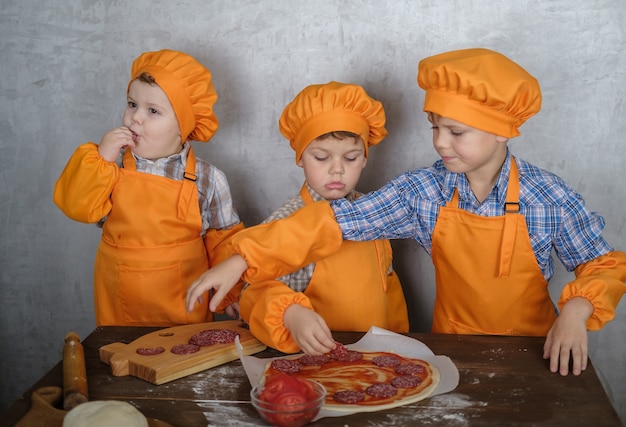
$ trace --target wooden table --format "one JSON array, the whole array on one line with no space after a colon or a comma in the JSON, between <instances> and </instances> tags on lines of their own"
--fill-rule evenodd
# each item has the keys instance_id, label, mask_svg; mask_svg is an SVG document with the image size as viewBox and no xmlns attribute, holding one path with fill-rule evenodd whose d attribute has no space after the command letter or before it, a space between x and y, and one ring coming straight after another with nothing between
<instances>
[{"instance_id":1,"label":"wooden table","mask_svg":"<svg viewBox=\"0 0 626 427\"><path fill-rule=\"evenodd\" d=\"M424 342L434 353L450 357L460 372L459 386L452 392L432 397L417 403L381 412L356 414L339 418L324 418L311 425L319 426L404 425L453 426L513 426L517 425L552 426L622 426L591 364L582 375L565 377L549 372L547 362L541 358L544 338L419 334L411 332L410 336ZM251 387L239 360L167 383L157 386L134 377L115 377L110 374L110 367L99 360L98 349L103 345L115 342L129 343L137 338L158 328L134 327L98 327L84 341L90 400L111 399L130 401L147 416L165 421L177 427L222 426L252 426L264 424L250 403L249 394ZM62 364L59 363L30 388L0 419L2 425L13 426L29 410L31 392L43 386L62 386ZM335 340L347 344L357 341L363 333L334 333ZM281 355L277 351L269 349L255 356L270 357Z\"/></svg>"}]
</instances>

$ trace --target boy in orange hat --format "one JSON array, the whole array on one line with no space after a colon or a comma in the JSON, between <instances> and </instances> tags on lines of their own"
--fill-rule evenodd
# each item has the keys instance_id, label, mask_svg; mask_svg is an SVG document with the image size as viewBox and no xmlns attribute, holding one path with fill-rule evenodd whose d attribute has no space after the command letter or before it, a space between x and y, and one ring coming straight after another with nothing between
<instances>
[{"instance_id":1,"label":"boy in orange hat","mask_svg":"<svg viewBox=\"0 0 626 427\"><path fill-rule=\"evenodd\" d=\"M426 92L424 107L433 128L433 145L441 158L430 167L403 173L380 189L354 201L318 202L301 210L290 218L243 232L232 242L236 253L205 279L217 292L215 304L245 270L245 280L260 280L267 271L257 256L259 245L287 271L298 266L293 260L313 261L332 252L340 238L359 241L386 238L412 238L417 240L432 257L436 273L436 294L432 331L439 333L522 335L546 336L543 357L550 359L550 370L567 376L571 361L573 374L578 375L586 368L588 351L587 330L597 330L614 318L615 309L626 289L626 254L613 249L601 235L605 220L587 209L581 196L558 177L511 155L506 142L519 134L519 127L541 108L541 94L538 82L519 65L499 53L485 49L469 49L448 52L424 59L419 63L418 83ZM553 273L552 250L576 278L564 286L556 309L550 298L547 284ZM295 244L274 247L273 235L288 228L297 229ZM329 336L319 338L321 352L333 347Z\"/></svg>"},{"instance_id":2,"label":"boy in orange hat","mask_svg":"<svg viewBox=\"0 0 626 427\"><path fill-rule=\"evenodd\" d=\"M280 269L273 270L271 257L262 261L272 279L250 282L240 296L240 313L254 335L267 345L284 352L316 352L318 336L330 336L330 329L348 331L366 331L373 325L399 332L408 332L409 328L406 304L400 282L391 265L392 253L389 240L376 240L367 242L343 242L336 253L281 277ZM317 201L342 199L353 201L362 195L354 190L366 165L369 147L378 144L387 134L385 127L386 118L382 104L368 96L364 89L358 85L330 82L322 85L311 85L302 90L284 110L279 121L280 130L295 151L296 164L303 169L305 181L298 195L287 202L266 219L265 223L288 217L298 210ZM202 280L198 280L190 288L188 294L188 309L193 309L197 297L207 291ZM289 241L295 237L288 233L277 238Z\"/></svg>"},{"instance_id":3,"label":"boy in orange hat","mask_svg":"<svg viewBox=\"0 0 626 427\"><path fill-rule=\"evenodd\" d=\"M94 278L96 325L150 325L165 326L209 321L214 318L206 303L189 313L177 301L183 301L187 286L203 272L229 255L224 241L244 227L233 206L229 186L223 173L207 162L195 157L190 140L208 142L219 127L213 109L217 98L210 71L186 53L169 50L142 53L133 63L122 125L104 133L99 145L91 142L79 146L70 159L55 186L54 201L69 218L86 223L99 223L102 227L102 239L96 255ZM229 306L239 296L235 289L220 308Z\"/></svg>"}]
</instances>

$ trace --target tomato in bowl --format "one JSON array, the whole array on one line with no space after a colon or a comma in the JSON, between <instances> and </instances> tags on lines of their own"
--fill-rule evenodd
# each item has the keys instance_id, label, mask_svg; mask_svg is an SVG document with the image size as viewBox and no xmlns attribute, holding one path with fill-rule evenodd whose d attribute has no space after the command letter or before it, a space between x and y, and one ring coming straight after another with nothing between
<instances>
[{"instance_id":1,"label":"tomato in bowl","mask_svg":"<svg viewBox=\"0 0 626 427\"><path fill-rule=\"evenodd\" d=\"M250 394L252 404L264 420L274 426L281 427L300 427L312 421L319 412L326 400L326 389L320 384L311 380L291 376L284 373L279 373L268 376L264 383L253 387Z\"/></svg>"}]
</instances>

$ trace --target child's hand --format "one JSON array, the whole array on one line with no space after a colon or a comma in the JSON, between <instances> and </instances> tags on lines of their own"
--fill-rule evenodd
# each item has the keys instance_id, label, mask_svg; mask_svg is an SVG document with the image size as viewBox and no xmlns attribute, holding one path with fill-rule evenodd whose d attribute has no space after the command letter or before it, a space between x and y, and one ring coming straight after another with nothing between
<instances>
[{"instance_id":1,"label":"child's hand","mask_svg":"<svg viewBox=\"0 0 626 427\"><path fill-rule=\"evenodd\" d=\"M313 310L298 304L293 304L286 309L283 319L285 326L290 332L293 338L296 343L304 353L312 355L320 355L326 353L335 348L336 344L328 327L323 318Z\"/></svg>"},{"instance_id":2,"label":"child's hand","mask_svg":"<svg viewBox=\"0 0 626 427\"><path fill-rule=\"evenodd\" d=\"M127 147L134 147L135 145L133 137L135 136L130 129L126 127L118 127L108 131L104 134L98 147L98 151L101 157L102 157L109 162L114 162L122 150Z\"/></svg>"},{"instance_id":3,"label":"child's hand","mask_svg":"<svg viewBox=\"0 0 626 427\"><path fill-rule=\"evenodd\" d=\"M214 288L216 291L210 301L209 308L214 313L218 306L231 289L237 284L241 276L248 267L244 258L238 255L234 255L219 264L203 273L199 278L190 285L186 295L186 307L188 312L193 311L196 301L203 303L202 294Z\"/></svg>"},{"instance_id":4,"label":"child's hand","mask_svg":"<svg viewBox=\"0 0 626 427\"><path fill-rule=\"evenodd\" d=\"M240 318L240 314L239 316L240 311L240 307L238 302L235 302L225 308L225 311L228 316L234 319L239 320Z\"/></svg>"},{"instance_id":5,"label":"child's hand","mask_svg":"<svg viewBox=\"0 0 626 427\"><path fill-rule=\"evenodd\" d=\"M573 375L579 375L586 369L588 360L588 338L586 324L593 311L593 307L589 301L581 297L575 297L568 301L563 307L559 315L547 335L544 347L543 359L550 359L550 372L558 372L565 377L569 372L570 358L571 354L572 371Z\"/></svg>"}]
</instances>

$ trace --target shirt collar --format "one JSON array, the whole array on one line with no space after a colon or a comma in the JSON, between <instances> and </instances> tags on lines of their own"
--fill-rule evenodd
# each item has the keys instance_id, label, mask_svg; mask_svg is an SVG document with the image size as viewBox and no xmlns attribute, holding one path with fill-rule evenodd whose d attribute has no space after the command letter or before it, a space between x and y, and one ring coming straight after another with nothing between
<instances>
[{"instance_id":1,"label":"shirt collar","mask_svg":"<svg viewBox=\"0 0 626 427\"><path fill-rule=\"evenodd\" d=\"M188 154L190 147L189 142L185 142L180 152L171 155L167 157L161 158L154 160L144 158L137 155L131 151L131 153L139 165L140 162L149 165L163 165L173 163L178 163L182 164L183 168L186 166Z\"/></svg>"},{"instance_id":2,"label":"shirt collar","mask_svg":"<svg viewBox=\"0 0 626 427\"><path fill-rule=\"evenodd\" d=\"M312 188L305 180L305 185L313 201L317 202L318 201L327 200L312 189L314 188ZM353 189L349 194L344 197L346 199L350 201L354 201L356 198L356 193Z\"/></svg>"},{"instance_id":3,"label":"shirt collar","mask_svg":"<svg viewBox=\"0 0 626 427\"><path fill-rule=\"evenodd\" d=\"M452 173L448 172L444 174L443 191L443 195L446 200L451 200L455 188L457 189L461 200L471 200L473 204L475 201L469 182L464 174ZM507 153L499 175L494 186L487 198L496 198L498 203L505 204L512 156L507 146ZM445 169L442 162L441 167Z\"/></svg>"}]
</instances>

